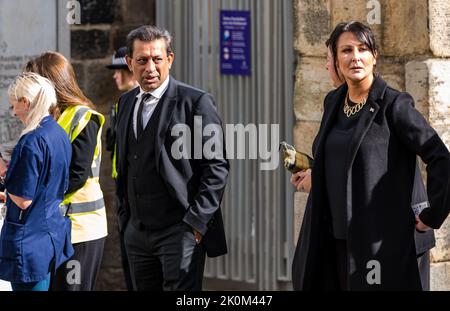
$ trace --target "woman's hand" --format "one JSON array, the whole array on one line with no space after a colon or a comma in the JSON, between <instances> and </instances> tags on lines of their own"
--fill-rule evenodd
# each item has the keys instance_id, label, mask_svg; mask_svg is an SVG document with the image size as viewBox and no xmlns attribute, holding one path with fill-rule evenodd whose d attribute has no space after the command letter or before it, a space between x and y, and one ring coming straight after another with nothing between
<instances>
[{"instance_id":1,"label":"woman's hand","mask_svg":"<svg viewBox=\"0 0 450 311\"><path fill-rule=\"evenodd\" d=\"M193 231L195 238L197 244L199 244L201 241L203 237L200 232L199 232L195 229L193 229Z\"/></svg>"},{"instance_id":2,"label":"woman's hand","mask_svg":"<svg viewBox=\"0 0 450 311\"><path fill-rule=\"evenodd\" d=\"M309 193L311 189L311 170L309 169L305 171L301 171L296 173L291 176L291 182L295 187L297 191L301 191Z\"/></svg>"},{"instance_id":3,"label":"woman's hand","mask_svg":"<svg viewBox=\"0 0 450 311\"><path fill-rule=\"evenodd\" d=\"M430 230L431 228L426 225L420 220L419 216L416 216L416 230L423 232Z\"/></svg>"},{"instance_id":4,"label":"woman's hand","mask_svg":"<svg viewBox=\"0 0 450 311\"><path fill-rule=\"evenodd\" d=\"M27 209L32 203L32 200L27 199L17 196L14 195L8 192L8 194L10 198L15 204L18 207L23 210Z\"/></svg>"}]
</instances>

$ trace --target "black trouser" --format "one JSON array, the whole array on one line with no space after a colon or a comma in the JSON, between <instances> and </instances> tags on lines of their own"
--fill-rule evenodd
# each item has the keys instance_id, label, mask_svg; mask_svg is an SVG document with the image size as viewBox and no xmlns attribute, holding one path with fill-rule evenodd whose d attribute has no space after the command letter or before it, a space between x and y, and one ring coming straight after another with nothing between
<instances>
[{"instance_id":1,"label":"black trouser","mask_svg":"<svg viewBox=\"0 0 450 311\"><path fill-rule=\"evenodd\" d=\"M52 279L51 290L54 291L90 291L94 290L96 281L102 260L105 238L73 244L74 254L70 259L59 267Z\"/></svg>"},{"instance_id":2,"label":"black trouser","mask_svg":"<svg viewBox=\"0 0 450 311\"><path fill-rule=\"evenodd\" d=\"M191 227L183 222L171 226L162 230L152 231L142 228L135 228L131 221L127 225L124 235L124 240L128 256L133 283L134 290L175 290L198 291L202 289L202 283L204 268L205 256L205 252L201 243L197 244Z\"/></svg>"},{"instance_id":3,"label":"black trouser","mask_svg":"<svg viewBox=\"0 0 450 311\"><path fill-rule=\"evenodd\" d=\"M120 241L121 255L122 261L122 265L124 274L125 284L128 291L132 291L133 290L133 286L132 282L131 273L129 265L128 257L125 246L124 239L124 234L120 232L119 231Z\"/></svg>"},{"instance_id":4,"label":"black trouser","mask_svg":"<svg viewBox=\"0 0 450 311\"><path fill-rule=\"evenodd\" d=\"M417 255L417 257L419 272L421 280L422 288L423 291L430 291L430 266L429 251L424 252L424 253Z\"/></svg>"},{"instance_id":5,"label":"black trouser","mask_svg":"<svg viewBox=\"0 0 450 311\"><path fill-rule=\"evenodd\" d=\"M347 245L346 240L336 239L335 240L335 255L337 271L337 275L339 284L339 290L345 291L348 290L348 284L347 280L348 276L347 265Z\"/></svg>"}]
</instances>

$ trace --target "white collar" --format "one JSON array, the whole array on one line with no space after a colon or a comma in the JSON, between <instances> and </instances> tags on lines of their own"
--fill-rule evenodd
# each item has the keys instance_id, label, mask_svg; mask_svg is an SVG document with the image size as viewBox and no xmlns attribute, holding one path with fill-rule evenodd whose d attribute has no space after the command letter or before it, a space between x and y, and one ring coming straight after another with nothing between
<instances>
[{"instance_id":1,"label":"white collar","mask_svg":"<svg viewBox=\"0 0 450 311\"><path fill-rule=\"evenodd\" d=\"M164 94L168 87L170 76L168 76L164 82L156 89L149 93L153 96L153 97L159 100ZM141 98L143 94L147 93L139 85L140 91L137 97L139 99Z\"/></svg>"}]
</instances>

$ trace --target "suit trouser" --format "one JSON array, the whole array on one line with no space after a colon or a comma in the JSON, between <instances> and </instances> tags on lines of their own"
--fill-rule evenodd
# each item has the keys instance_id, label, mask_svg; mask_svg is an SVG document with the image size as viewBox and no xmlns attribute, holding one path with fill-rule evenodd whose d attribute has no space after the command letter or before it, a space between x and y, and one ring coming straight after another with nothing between
<instances>
[{"instance_id":1,"label":"suit trouser","mask_svg":"<svg viewBox=\"0 0 450 311\"><path fill-rule=\"evenodd\" d=\"M347 244L346 240L339 239L335 239L335 251L336 261L337 275L339 286L338 290L343 291L349 290L348 289L348 283L347 278L348 280L347 261Z\"/></svg>"},{"instance_id":2,"label":"suit trouser","mask_svg":"<svg viewBox=\"0 0 450 311\"><path fill-rule=\"evenodd\" d=\"M124 241L129 261L134 290L177 290L198 291L202 289L202 283L205 259L205 252L201 243L197 244L191 227L184 222L178 223L162 230L152 230L137 228L130 221L127 226L124 233Z\"/></svg>"},{"instance_id":3,"label":"suit trouser","mask_svg":"<svg viewBox=\"0 0 450 311\"><path fill-rule=\"evenodd\" d=\"M424 252L424 253L417 255L417 257L419 272L421 280L422 288L425 292L430 290L430 266L429 251Z\"/></svg>"},{"instance_id":4,"label":"suit trouser","mask_svg":"<svg viewBox=\"0 0 450 311\"><path fill-rule=\"evenodd\" d=\"M131 274L128 260L128 256L126 250L124 240L124 234L121 232L119 232L120 242L121 255L123 272L124 274L124 278L127 291L132 291L133 289Z\"/></svg>"},{"instance_id":5,"label":"suit trouser","mask_svg":"<svg viewBox=\"0 0 450 311\"><path fill-rule=\"evenodd\" d=\"M106 237L95 240L73 244L74 254L68 261L64 263L57 269L56 273L53 277L50 287L52 291L92 291L95 289L95 285L102 260L105 241Z\"/></svg>"}]
</instances>

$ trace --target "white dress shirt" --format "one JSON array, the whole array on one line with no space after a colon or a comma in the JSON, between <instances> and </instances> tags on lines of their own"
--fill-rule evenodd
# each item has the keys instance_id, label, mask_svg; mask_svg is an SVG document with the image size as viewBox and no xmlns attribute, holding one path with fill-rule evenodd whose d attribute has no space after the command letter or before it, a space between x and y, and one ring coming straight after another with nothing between
<instances>
[{"instance_id":1,"label":"white dress shirt","mask_svg":"<svg viewBox=\"0 0 450 311\"><path fill-rule=\"evenodd\" d=\"M170 76L168 76L165 81L161 85L161 86L149 93L152 95L144 104L142 113L143 121L143 126L144 131L157 105L162 97L166 91L168 87ZM133 117L133 128L136 139L137 139L137 116L142 96L146 93L140 86L140 91L136 98L136 103L134 108Z\"/></svg>"}]
</instances>

